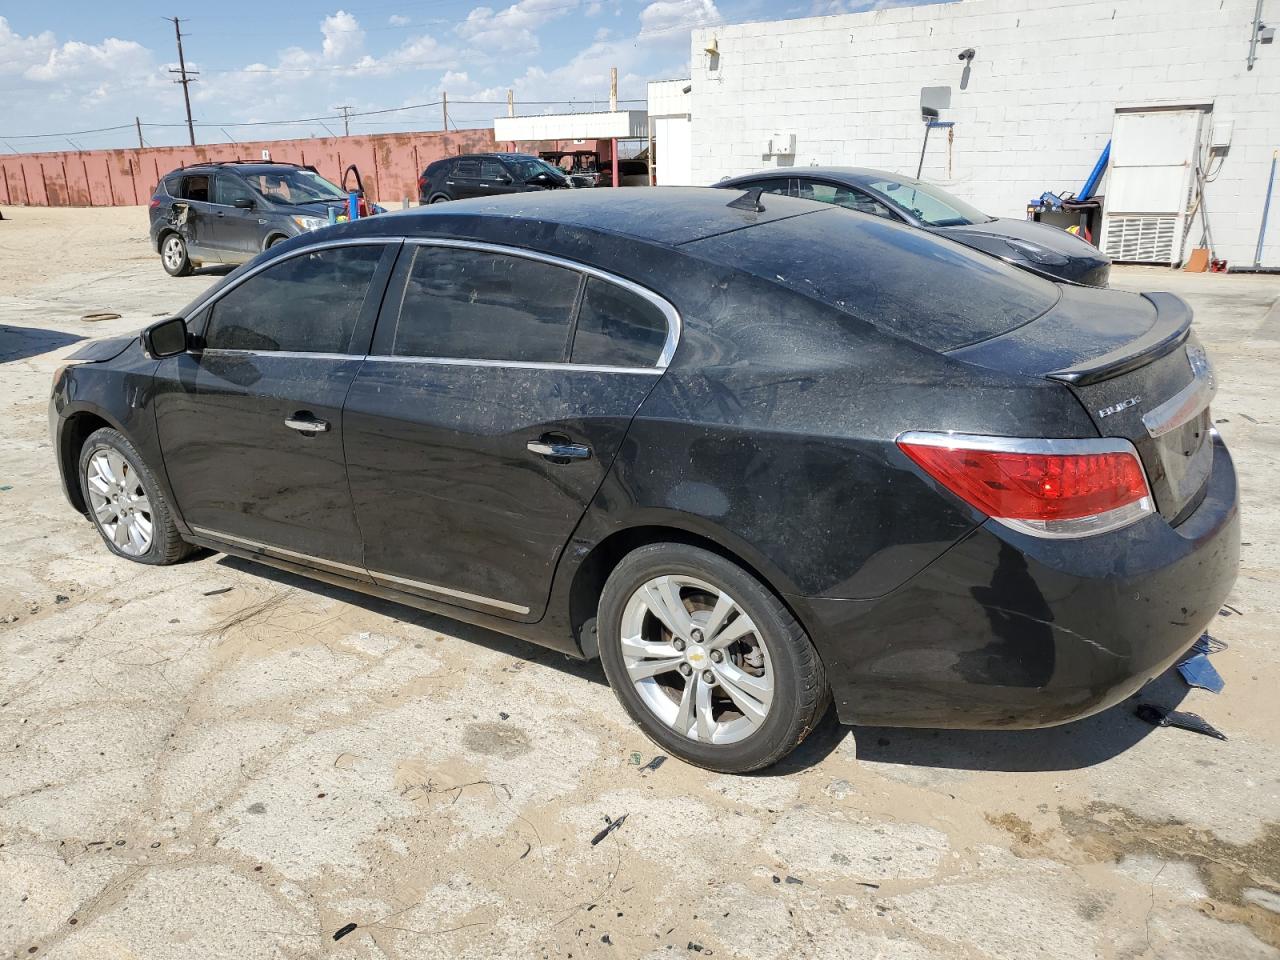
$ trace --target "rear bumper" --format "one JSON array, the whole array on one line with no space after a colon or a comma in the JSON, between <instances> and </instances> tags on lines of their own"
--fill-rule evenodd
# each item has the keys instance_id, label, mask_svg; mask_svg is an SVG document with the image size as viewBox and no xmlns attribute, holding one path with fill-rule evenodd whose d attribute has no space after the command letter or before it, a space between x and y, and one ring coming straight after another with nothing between
<instances>
[{"instance_id":1,"label":"rear bumper","mask_svg":"<svg viewBox=\"0 0 1280 960\"><path fill-rule=\"evenodd\" d=\"M1018 534L988 521L896 591L871 601L788 597L823 656L840 719L847 723L895 726L971 728L1030 728L1060 724L1098 712L1126 698L1178 660L1215 615L1236 580L1240 542L1237 480L1226 446L1215 437L1213 466L1207 493L1196 511L1176 528L1157 515L1114 533L1072 541L1045 540Z\"/></svg>"}]
</instances>

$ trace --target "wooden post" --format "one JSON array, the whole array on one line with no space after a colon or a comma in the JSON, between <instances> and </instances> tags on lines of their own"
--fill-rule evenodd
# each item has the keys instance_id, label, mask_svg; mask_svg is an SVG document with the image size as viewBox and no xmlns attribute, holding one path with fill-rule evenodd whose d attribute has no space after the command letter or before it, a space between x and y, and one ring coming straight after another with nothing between
<instances>
[{"instance_id":1,"label":"wooden post","mask_svg":"<svg viewBox=\"0 0 1280 960\"><path fill-rule=\"evenodd\" d=\"M610 86L610 112L617 112L617 67L612 67L610 73L611 77Z\"/></svg>"},{"instance_id":2,"label":"wooden post","mask_svg":"<svg viewBox=\"0 0 1280 960\"><path fill-rule=\"evenodd\" d=\"M447 132L449 124L448 113L448 99L447 92L442 91L442 105L443 127L444 131Z\"/></svg>"},{"instance_id":3,"label":"wooden post","mask_svg":"<svg viewBox=\"0 0 1280 960\"><path fill-rule=\"evenodd\" d=\"M513 89L509 89L507 95L507 117L515 117L514 108L514 93Z\"/></svg>"},{"instance_id":4,"label":"wooden post","mask_svg":"<svg viewBox=\"0 0 1280 960\"><path fill-rule=\"evenodd\" d=\"M139 117L135 116L135 122L137 133L140 150L146 147L144 141Z\"/></svg>"}]
</instances>

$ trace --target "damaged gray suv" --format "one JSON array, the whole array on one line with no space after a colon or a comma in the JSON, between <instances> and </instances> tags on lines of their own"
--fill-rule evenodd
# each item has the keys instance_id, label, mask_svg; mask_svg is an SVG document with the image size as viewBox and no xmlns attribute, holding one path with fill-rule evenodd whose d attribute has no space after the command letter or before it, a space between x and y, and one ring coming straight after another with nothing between
<instances>
[{"instance_id":1,"label":"damaged gray suv","mask_svg":"<svg viewBox=\"0 0 1280 960\"><path fill-rule=\"evenodd\" d=\"M171 276L183 276L206 263L239 264L285 239L328 225L330 208L345 218L349 194L310 168L287 163L230 161L205 163L177 170L164 177L150 201L150 235L153 249L160 254L163 267Z\"/></svg>"}]
</instances>

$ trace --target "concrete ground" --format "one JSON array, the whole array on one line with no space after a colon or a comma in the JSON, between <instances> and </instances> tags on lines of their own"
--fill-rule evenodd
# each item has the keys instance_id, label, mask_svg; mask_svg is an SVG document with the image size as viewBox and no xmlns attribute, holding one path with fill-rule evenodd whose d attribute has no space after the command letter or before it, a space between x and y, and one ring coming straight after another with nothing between
<instances>
[{"instance_id":1,"label":"concrete ground","mask_svg":"<svg viewBox=\"0 0 1280 960\"><path fill-rule=\"evenodd\" d=\"M0 229L0 936L0 956L65 958L570 957L880 958L1254 960L1280 957L1280 502L1276 400L1280 382L1280 278L1116 270L1117 287L1174 290L1190 300L1223 384L1214 411L1240 466L1245 544L1237 591L1210 628L1229 647L1213 659L1228 683L1217 697L1164 677L1146 697L1199 712L1231 737L1227 742L1139 723L1129 703L1081 723L1035 733L979 733L821 728L784 768L756 777L715 776L672 760L648 770L655 749L626 719L595 664L579 664L514 640L214 554L157 570L113 558L61 497L47 437L46 401L52 370L84 338L131 330L184 304L215 277L167 278L145 240L145 210L6 210ZM82 316L106 310L122 317L93 323ZM622 824L593 846L595 834L625 816Z\"/></svg>"}]
</instances>

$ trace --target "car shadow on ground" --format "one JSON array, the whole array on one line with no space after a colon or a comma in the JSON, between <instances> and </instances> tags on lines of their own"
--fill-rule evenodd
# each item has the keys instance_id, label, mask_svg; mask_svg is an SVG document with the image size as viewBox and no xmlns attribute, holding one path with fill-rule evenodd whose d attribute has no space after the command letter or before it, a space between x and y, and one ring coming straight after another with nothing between
<instances>
[{"instance_id":1,"label":"car shadow on ground","mask_svg":"<svg viewBox=\"0 0 1280 960\"><path fill-rule=\"evenodd\" d=\"M0 324L0 363L15 361L50 352L72 343L87 339L83 336L52 329L23 327Z\"/></svg>"},{"instance_id":2,"label":"car shadow on ground","mask_svg":"<svg viewBox=\"0 0 1280 960\"><path fill-rule=\"evenodd\" d=\"M1130 698L1094 716L1060 726L1030 730L960 730L841 726L831 711L810 737L789 757L766 774L783 774L813 766L842 745L846 737L854 737L858 760L915 767L1010 772L1068 771L1091 767L1122 754L1155 731L1155 727L1133 716L1137 704L1148 702L1166 709L1177 709L1189 690L1173 667ZM1184 731L1172 731L1171 736L1198 736Z\"/></svg>"},{"instance_id":3,"label":"car shadow on ground","mask_svg":"<svg viewBox=\"0 0 1280 960\"><path fill-rule=\"evenodd\" d=\"M842 726L832 707L800 746L775 766L759 772L759 776L786 776L818 765L852 736L859 760L916 767L1011 772L1067 771L1094 766L1125 752L1157 729L1133 716L1137 702L1150 702L1167 709L1176 709L1189 690L1173 667L1134 696L1097 715L1060 726L1034 730L990 730L982 731ZM583 661L491 630L319 581L266 565L227 555L217 555L219 565L356 606L399 621L443 633L505 655L537 663L590 682L608 686L599 660ZM1169 735L1197 736L1181 730Z\"/></svg>"},{"instance_id":4,"label":"car shadow on ground","mask_svg":"<svg viewBox=\"0 0 1280 960\"><path fill-rule=\"evenodd\" d=\"M228 555L217 555L217 564L248 574L365 609L396 620L452 636L484 647L498 653L548 666L581 679L608 686L599 660L581 661L547 648L476 625L330 584L260 563Z\"/></svg>"}]
</instances>

